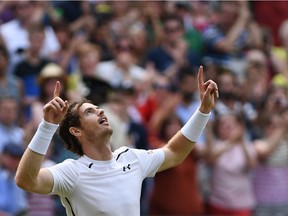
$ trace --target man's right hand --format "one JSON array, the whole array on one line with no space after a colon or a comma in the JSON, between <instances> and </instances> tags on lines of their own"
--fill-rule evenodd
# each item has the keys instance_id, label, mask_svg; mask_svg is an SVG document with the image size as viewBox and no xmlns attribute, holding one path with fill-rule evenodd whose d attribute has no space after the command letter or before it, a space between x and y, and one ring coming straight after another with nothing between
<instances>
[{"instance_id":1,"label":"man's right hand","mask_svg":"<svg viewBox=\"0 0 288 216\"><path fill-rule=\"evenodd\" d=\"M61 82L57 81L55 86L54 93L54 98L46 104L43 108L44 120L50 123L57 124L58 124L61 122L65 115L68 109L69 105L67 99L65 102L59 97L60 89L60 83Z\"/></svg>"}]
</instances>

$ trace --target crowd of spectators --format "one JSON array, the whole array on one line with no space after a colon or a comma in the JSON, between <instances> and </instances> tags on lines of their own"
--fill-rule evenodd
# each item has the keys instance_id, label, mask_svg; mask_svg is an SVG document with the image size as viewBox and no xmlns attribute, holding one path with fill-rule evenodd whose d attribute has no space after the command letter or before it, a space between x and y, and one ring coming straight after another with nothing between
<instances>
[{"instance_id":1,"label":"crowd of spectators","mask_svg":"<svg viewBox=\"0 0 288 216\"><path fill-rule=\"evenodd\" d=\"M196 74L200 65L204 66L205 79L213 79L218 85L220 94L208 124L190 156L178 167L157 174L155 178L144 180L141 201L141 215L216 215L255 216L288 215L288 21L288 2L258 1L219 1L215 0L175 1L33 1L0 1L0 216L65 216L65 211L57 197L25 193L15 185L14 175L21 157L42 118L42 108L53 96L53 91L56 80L61 82L61 98L71 101L86 97L104 110L114 131L111 140L111 149L116 149L124 145L144 149L161 147L186 122L199 105ZM62 141L56 133L42 166L48 166L77 156L64 149Z\"/></svg>"}]
</instances>

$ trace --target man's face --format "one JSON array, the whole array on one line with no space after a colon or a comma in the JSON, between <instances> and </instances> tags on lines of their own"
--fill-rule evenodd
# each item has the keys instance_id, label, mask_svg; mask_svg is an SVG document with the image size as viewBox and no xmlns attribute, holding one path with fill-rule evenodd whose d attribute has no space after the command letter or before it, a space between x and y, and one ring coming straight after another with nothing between
<instances>
[{"instance_id":1,"label":"man's face","mask_svg":"<svg viewBox=\"0 0 288 216\"><path fill-rule=\"evenodd\" d=\"M21 157L17 156L15 156L8 154L4 153L0 156L1 158L1 162L3 166L4 167L12 173L15 173L19 164Z\"/></svg>"},{"instance_id":2,"label":"man's face","mask_svg":"<svg viewBox=\"0 0 288 216\"><path fill-rule=\"evenodd\" d=\"M98 107L90 103L85 103L79 108L80 122L81 126L80 129L82 132L82 134L92 141L100 137L111 135L113 131L110 125L106 116L105 115L103 110L98 108Z\"/></svg>"},{"instance_id":3,"label":"man's face","mask_svg":"<svg viewBox=\"0 0 288 216\"><path fill-rule=\"evenodd\" d=\"M184 33L183 28L180 23L176 20L168 20L164 25L164 29L165 37L168 41L168 42L172 43L182 38L183 34Z\"/></svg>"},{"instance_id":4,"label":"man's face","mask_svg":"<svg viewBox=\"0 0 288 216\"><path fill-rule=\"evenodd\" d=\"M20 0L15 3L15 11L18 19L21 20L27 20L31 18L31 14L33 14L34 6L32 2L25 0Z\"/></svg>"},{"instance_id":5,"label":"man's face","mask_svg":"<svg viewBox=\"0 0 288 216\"><path fill-rule=\"evenodd\" d=\"M220 21L221 25L222 25L228 28L232 26L235 22L238 16L239 12L239 6L234 2L224 2L226 3L222 3L221 10L219 14L220 16Z\"/></svg>"},{"instance_id":6,"label":"man's face","mask_svg":"<svg viewBox=\"0 0 288 216\"><path fill-rule=\"evenodd\" d=\"M10 126L14 124L18 116L18 105L16 101L12 99L3 99L0 103L0 122L4 124L5 125Z\"/></svg>"}]
</instances>

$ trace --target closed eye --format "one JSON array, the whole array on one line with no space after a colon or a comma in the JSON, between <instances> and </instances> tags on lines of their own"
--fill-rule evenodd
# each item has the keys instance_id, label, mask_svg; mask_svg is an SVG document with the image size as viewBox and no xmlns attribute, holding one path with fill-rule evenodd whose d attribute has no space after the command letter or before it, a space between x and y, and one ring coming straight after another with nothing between
<instances>
[{"instance_id":1,"label":"closed eye","mask_svg":"<svg viewBox=\"0 0 288 216\"><path fill-rule=\"evenodd\" d=\"M89 108L85 110L85 114L87 115L88 114L94 113L95 110L93 108Z\"/></svg>"}]
</instances>

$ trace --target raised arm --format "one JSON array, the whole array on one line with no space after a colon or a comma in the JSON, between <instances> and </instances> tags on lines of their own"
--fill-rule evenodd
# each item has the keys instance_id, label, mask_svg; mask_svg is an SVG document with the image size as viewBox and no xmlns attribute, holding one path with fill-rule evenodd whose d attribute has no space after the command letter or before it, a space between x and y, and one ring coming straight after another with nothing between
<instances>
[{"instance_id":1,"label":"raised arm","mask_svg":"<svg viewBox=\"0 0 288 216\"><path fill-rule=\"evenodd\" d=\"M216 100L219 96L217 84L213 81L209 80L204 83L203 78L203 67L200 65L198 73L198 89L201 102L199 108L191 117L181 130L176 133L163 148L165 155L165 159L158 172L175 166L179 164L186 158L193 148L197 139L200 135L204 129L209 118L210 112L213 108Z\"/></svg>"},{"instance_id":2,"label":"raised arm","mask_svg":"<svg viewBox=\"0 0 288 216\"><path fill-rule=\"evenodd\" d=\"M17 185L21 188L27 191L37 193L47 194L51 192L53 185L53 179L51 173L45 168L41 169L41 165L53 136L58 127L58 125L61 121L66 113L68 109L68 102L66 101L64 102L59 96L60 83L57 81L55 86L54 93L54 98L44 106L43 111L44 115L43 120L40 124L37 131L29 144L27 149L22 157L19 165L17 170L15 180Z\"/></svg>"}]
</instances>

